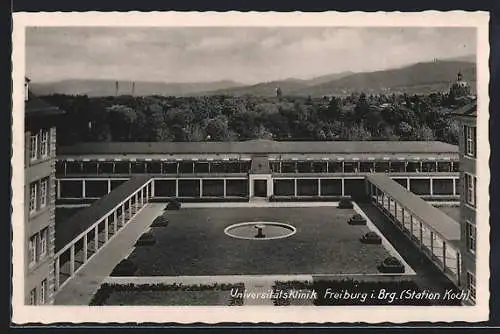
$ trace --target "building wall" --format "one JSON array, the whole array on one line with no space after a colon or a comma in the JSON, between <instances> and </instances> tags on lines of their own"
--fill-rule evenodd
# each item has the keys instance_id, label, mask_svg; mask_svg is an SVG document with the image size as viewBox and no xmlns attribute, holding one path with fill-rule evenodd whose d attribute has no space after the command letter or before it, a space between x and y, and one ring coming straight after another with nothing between
<instances>
[{"instance_id":1,"label":"building wall","mask_svg":"<svg viewBox=\"0 0 500 334\"><path fill-rule=\"evenodd\" d=\"M55 185L56 130L56 127L46 128L48 131L49 152L47 158L40 158L30 162L30 138L32 133L38 133L39 129L34 126L25 132L25 217L24 221L25 239L25 300L26 304L30 304L30 295L32 290L36 288L36 300L37 304L41 303L42 281L46 280L45 304L50 304L53 302L54 280L54 268L53 263L55 240L55 202L56 198ZM34 213L30 214L29 210L30 202L30 185L37 182L37 209ZM39 208L40 198L40 181L46 179L47 181L47 205L43 208ZM30 238L36 235L38 236L37 245L37 261L30 266ZM47 228L46 241L46 253L43 257L39 257L40 249L40 233ZM40 144L40 137L37 142Z\"/></svg>"},{"instance_id":2,"label":"building wall","mask_svg":"<svg viewBox=\"0 0 500 334\"><path fill-rule=\"evenodd\" d=\"M466 150L466 140L464 130L464 126L476 127L476 119L471 117L459 117L460 130L459 145L460 167L460 198L461 206L460 213L461 217L460 221L461 231L461 254L462 258L461 267L461 284L465 290L468 288L467 272L472 273L475 277L476 271L476 263L475 254L468 249L467 242L468 237L467 232L467 222L470 222L474 226L476 226L476 208L466 203L466 190L465 173L476 176L476 159L465 154ZM475 150L477 151L477 140Z\"/></svg>"}]
</instances>

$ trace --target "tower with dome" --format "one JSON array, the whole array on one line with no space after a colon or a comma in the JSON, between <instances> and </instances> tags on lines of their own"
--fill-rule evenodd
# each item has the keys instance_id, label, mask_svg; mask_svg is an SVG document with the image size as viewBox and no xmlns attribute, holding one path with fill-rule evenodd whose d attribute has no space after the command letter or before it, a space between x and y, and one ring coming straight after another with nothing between
<instances>
[{"instance_id":1,"label":"tower with dome","mask_svg":"<svg viewBox=\"0 0 500 334\"><path fill-rule=\"evenodd\" d=\"M456 82L454 82L450 88L450 95L453 95L455 98L466 97L471 95L471 90L469 85L465 80L464 82L463 77L461 72L460 70L457 74L457 78Z\"/></svg>"}]
</instances>

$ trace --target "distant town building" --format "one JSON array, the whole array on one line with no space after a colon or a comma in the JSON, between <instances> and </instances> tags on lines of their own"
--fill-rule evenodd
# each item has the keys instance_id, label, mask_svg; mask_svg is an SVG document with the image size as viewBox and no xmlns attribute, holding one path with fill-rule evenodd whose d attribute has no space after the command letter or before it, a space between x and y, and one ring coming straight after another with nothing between
<instances>
[{"instance_id":1,"label":"distant town building","mask_svg":"<svg viewBox=\"0 0 500 334\"><path fill-rule=\"evenodd\" d=\"M279 100L283 99L282 98L282 91L280 87L277 87L276 90L276 95Z\"/></svg>"},{"instance_id":2,"label":"distant town building","mask_svg":"<svg viewBox=\"0 0 500 334\"><path fill-rule=\"evenodd\" d=\"M450 94L451 94L456 98L465 97L471 95L471 90L469 84L465 81L463 80L462 73L459 71L457 75L457 79L455 83L454 82L450 88Z\"/></svg>"},{"instance_id":3,"label":"distant town building","mask_svg":"<svg viewBox=\"0 0 500 334\"><path fill-rule=\"evenodd\" d=\"M25 303L30 305L49 304L53 303L54 279L54 264L53 260L55 240L55 207L56 191L55 186L56 132L55 121L56 117L64 112L57 108L50 105L33 95L29 89L30 80L25 78L25 180L25 210L24 214L25 238L25 259L24 263L25 275Z\"/></svg>"}]
</instances>

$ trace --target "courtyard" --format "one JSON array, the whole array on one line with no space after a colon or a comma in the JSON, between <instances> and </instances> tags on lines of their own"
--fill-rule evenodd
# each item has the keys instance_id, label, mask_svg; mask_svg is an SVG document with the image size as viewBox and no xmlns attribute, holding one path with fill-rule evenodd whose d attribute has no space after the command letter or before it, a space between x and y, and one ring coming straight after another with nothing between
<instances>
[{"instance_id":1,"label":"courtyard","mask_svg":"<svg viewBox=\"0 0 500 334\"><path fill-rule=\"evenodd\" d=\"M139 266L134 276L206 276L229 275L287 275L310 274L337 275L364 274L378 274L377 266L387 257L393 255L381 245L363 244L359 239L369 231L369 227L349 225L346 221L357 212L351 209L342 209L330 207L232 208L192 208L166 212L169 220L168 226L150 228L156 241L154 245L136 247L127 258ZM234 238L224 233L224 229L233 224L244 222L258 222L261 221L291 224L296 230L296 234L277 240L246 240Z\"/></svg>"}]
</instances>

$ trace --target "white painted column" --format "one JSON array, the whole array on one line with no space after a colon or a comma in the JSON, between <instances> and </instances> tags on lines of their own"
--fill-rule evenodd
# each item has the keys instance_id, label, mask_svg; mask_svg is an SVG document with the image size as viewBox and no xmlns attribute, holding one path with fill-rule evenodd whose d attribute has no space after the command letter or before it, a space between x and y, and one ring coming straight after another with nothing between
<instances>
[{"instance_id":1,"label":"white painted column","mask_svg":"<svg viewBox=\"0 0 500 334\"><path fill-rule=\"evenodd\" d=\"M55 288L56 292L59 288L60 284L60 256L57 256L55 260Z\"/></svg>"},{"instance_id":2,"label":"white painted column","mask_svg":"<svg viewBox=\"0 0 500 334\"><path fill-rule=\"evenodd\" d=\"M322 179L318 178L318 196L321 196L321 180Z\"/></svg>"},{"instance_id":3,"label":"white painted column","mask_svg":"<svg viewBox=\"0 0 500 334\"><path fill-rule=\"evenodd\" d=\"M294 195L296 198L297 194L297 180L295 177L294 182Z\"/></svg>"},{"instance_id":4,"label":"white painted column","mask_svg":"<svg viewBox=\"0 0 500 334\"><path fill-rule=\"evenodd\" d=\"M429 179L430 185L430 195L433 196L433 179L431 178Z\"/></svg>"},{"instance_id":5,"label":"white painted column","mask_svg":"<svg viewBox=\"0 0 500 334\"><path fill-rule=\"evenodd\" d=\"M179 181L176 177L175 182L176 183L175 190L175 195L177 199L179 196Z\"/></svg>"},{"instance_id":6,"label":"white painted column","mask_svg":"<svg viewBox=\"0 0 500 334\"><path fill-rule=\"evenodd\" d=\"M152 198L155 197L155 182L153 179L151 182L151 196Z\"/></svg>"},{"instance_id":7,"label":"white painted column","mask_svg":"<svg viewBox=\"0 0 500 334\"><path fill-rule=\"evenodd\" d=\"M144 188L145 187L141 188L140 193L140 198L141 208L144 204Z\"/></svg>"},{"instance_id":8,"label":"white painted column","mask_svg":"<svg viewBox=\"0 0 500 334\"><path fill-rule=\"evenodd\" d=\"M128 220L130 220L132 216L132 198L130 197L128 201Z\"/></svg>"},{"instance_id":9,"label":"white painted column","mask_svg":"<svg viewBox=\"0 0 500 334\"><path fill-rule=\"evenodd\" d=\"M113 213L113 230L115 235L117 231L117 219L118 221L117 213L117 209L115 209Z\"/></svg>"},{"instance_id":10,"label":"white painted column","mask_svg":"<svg viewBox=\"0 0 500 334\"><path fill-rule=\"evenodd\" d=\"M86 184L84 179L82 179L82 198L86 198L86 194L85 196L86 190Z\"/></svg>"},{"instance_id":11,"label":"white painted column","mask_svg":"<svg viewBox=\"0 0 500 334\"><path fill-rule=\"evenodd\" d=\"M451 179L453 180L453 195L457 195L456 186L456 178Z\"/></svg>"},{"instance_id":12,"label":"white painted column","mask_svg":"<svg viewBox=\"0 0 500 334\"><path fill-rule=\"evenodd\" d=\"M345 196L345 191L344 178L341 178L341 196Z\"/></svg>"},{"instance_id":13,"label":"white painted column","mask_svg":"<svg viewBox=\"0 0 500 334\"><path fill-rule=\"evenodd\" d=\"M60 199L61 197L60 182L60 180L57 180L57 199Z\"/></svg>"},{"instance_id":14,"label":"white painted column","mask_svg":"<svg viewBox=\"0 0 500 334\"><path fill-rule=\"evenodd\" d=\"M104 220L105 227L104 231L105 235L105 242L109 241L108 240L109 227L108 226L109 222L108 215Z\"/></svg>"},{"instance_id":15,"label":"white painted column","mask_svg":"<svg viewBox=\"0 0 500 334\"><path fill-rule=\"evenodd\" d=\"M98 231L98 224L97 224L94 229L94 248L96 254L99 248Z\"/></svg>"},{"instance_id":16,"label":"white painted column","mask_svg":"<svg viewBox=\"0 0 500 334\"><path fill-rule=\"evenodd\" d=\"M139 192L137 191L134 196L135 202L134 204L135 208L135 214L138 210L139 208Z\"/></svg>"},{"instance_id":17,"label":"white painted column","mask_svg":"<svg viewBox=\"0 0 500 334\"><path fill-rule=\"evenodd\" d=\"M74 275L75 267L75 246L73 243L70 248L70 276L72 276Z\"/></svg>"},{"instance_id":18,"label":"white painted column","mask_svg":"<svg viewBox=\"0 0 500 334\"><path fill-rule=\"evenodd\" d=\"M84 237L83 238L83 262L85 263L87 261L88 257L88 233L85 233Z\"/></svg>"},{"instance_id":19,"label":"white painted column","mask_svg":"<svg viewBox=\"0 0 500 334\"><path fill-rule=\"evenodd\" d=\"M407 190L410 190L410 179L408 176L407 181Z\"/></svg>"},{"instance_id":20,"label":"white painted column","mask_svg":"<svg viewBox=\"0 0 500 334\"><path fill-rule=\"evenodd\" d=\"M111 179L108 179L108 193L112 192L111 191Z\"/></svg>"},{"instance_id":21,"label":"white painted column","mask_svg":"<svg viewBox=\"0 0 500 334\"><path fill-rule=\"evenodd\" d=\"M121 217L122 223L122 227L125 223L125 217L126 213L125 212L125 207L123 203L121 207L122 211L121 209L122 213Z\"/></svg>"},{"instance_id":22,"label":"white painted column","mask_svg":"<svg viewBox=\"0 0 500 334\"><path fill-rule=\"evenodd\" d=\"M199 196L200 198L203 197L203 184L202 179L199 179Z\"/></svg>"},{"instance_id":23,"label":"white painted column","mask_svg":"<svg viewBox=\"0 0 500 334\"><path fill-rule=\"evenodd\" d=\"M227 179L224 178L223 181L223 197L226 198L226 190L227 186L226 182L227 184Z\"/></svg>"}]
</instances>

